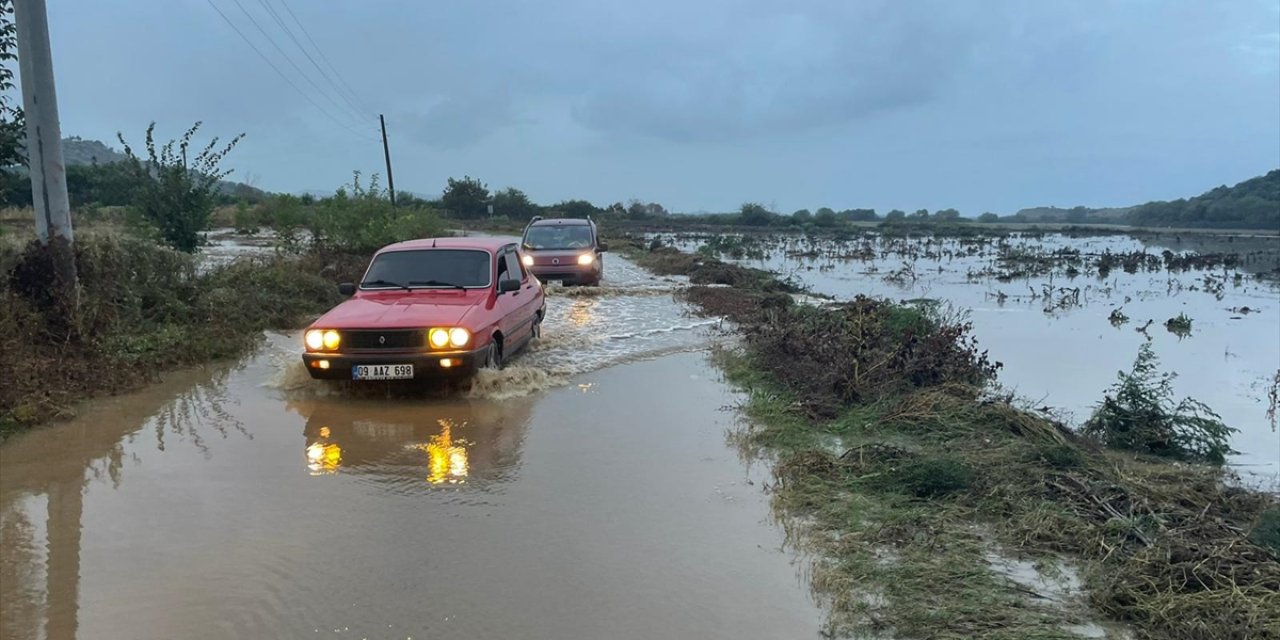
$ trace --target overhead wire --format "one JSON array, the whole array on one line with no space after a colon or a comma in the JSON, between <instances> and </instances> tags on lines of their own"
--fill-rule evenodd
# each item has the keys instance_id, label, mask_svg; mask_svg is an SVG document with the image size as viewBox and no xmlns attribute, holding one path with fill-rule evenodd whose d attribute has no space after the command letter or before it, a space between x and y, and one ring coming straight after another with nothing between
<instances>
[{"instance_id":1,"label":"overhead wire","mask_svg":"<svg viewBox=\"0 0 1280 640\"><path fill-rule=\"evenodd\" d=\"M323 49L319 46L304 25L293 11L290 6L287 0L278 0L287 12L323 61L335 75L340 83L346 90L349 95L358 103L365 106L364 110L373 114L374 109L369 109L367 105L363 101L362 96L351 88L351 86L326 56Z\"/></svg>"},{"instance_id":2,"label":"overhead wire","mask_svg":"<svg viewBox=\"0 0 1280 640\"><path fill-rule=\"evenodd\" d=\"M357 112L353 112L336 100L318 84L289 56L276 40L272 37L240 0L232 0L250 22L261 34L303 79L307 81L315 91L324 96L339 112L360 122L364 117Z\"/></svg>"},{"instance_id":3,"label":"overhead wire","mask_svg":"<svg viewBox=\"0 0 1280 640\"><path fill-rule=\"evenodd\" d=\"M288 84L313 106L336 124L355 135L367 139L366 135L333 115L304 91L286 74L249 38L239 28L212 0L205 0L233 30L249 45L252 50Z\"/></svg>"},{"instance_id":4,"label":"overhead wire","mask_svg":"<svg viewBox=\"0 0 1280 640\"><path fill-rule=\"evenodd\" d=\"M268 0L257 0L281 29L286 34L321 75L335 94L345 102L353 112L363 117L373 118L370 114L364 113L364 109L351 100L343 91L329 74L307 50Z\"/></svg>"}]
</instances>

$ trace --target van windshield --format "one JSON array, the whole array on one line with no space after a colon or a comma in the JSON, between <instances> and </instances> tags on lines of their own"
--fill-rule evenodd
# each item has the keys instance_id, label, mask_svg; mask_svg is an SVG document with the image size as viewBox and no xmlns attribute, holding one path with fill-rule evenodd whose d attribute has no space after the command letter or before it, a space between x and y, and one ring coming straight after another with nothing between
<instances>
[{"instance_id":1,"label":"van windshield","mask_svg":"<svg viewBox=\"0 0 1280 640\"><path fill-rule=\"evenodd\" d=\"M424 249L386 252L376 256L360 286L365 289L456 287L489 287L491 278L491 257L488 252L476 250L438 249Z\"/></svg>"},{"instance_id":2,"label":"van windshield","mask_svg":"<svg viewBox=\"0 0 1280 640\"><path fill-rule=\"evenodd\" d=\"M524 240L524 247L535 250L563 250L593 248L594 242L590 226L586 225L548 225L530 227L526 232Z\"/></svg>"}]
</instances>

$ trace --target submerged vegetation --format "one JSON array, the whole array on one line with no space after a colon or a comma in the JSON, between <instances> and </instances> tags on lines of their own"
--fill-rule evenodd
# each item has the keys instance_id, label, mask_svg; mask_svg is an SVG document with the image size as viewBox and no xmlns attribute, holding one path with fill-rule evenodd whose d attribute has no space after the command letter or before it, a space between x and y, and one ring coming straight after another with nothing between
<instances>
[{"instance_id":1,"label":"submerged vegetation","mask_svg":"<svg viewBox=\"0 0 1280 640\"><path fill-rule=\"evenodd\" d=\"M759 274L734 291L694 285L684 295L703 313L729 318L741 329L742 346L720 357L731 380L748 391L745 409L755 425L744 434L745 445L768 448L776 457L774 499L795 539L819 554L811 581L831 606L830 633L942 638L1078 638L1083 624L1100 614L1147 637L1199 639L1280 637L1280 566L1274 559L1276 497L1225 484L1221 467L1173 463L1115 448L1215 461L1225 454L1226 427L1194 400L1173 404L1152 356L1142 357L1104 401L1087 433L1077 433L1046 415L1023 408L987 388L995 366L974 344L964 323L928 305L905 305L864 298L844 303L804 306ZM1046 576L1080 573L1083 595L1043 593L1000 568L1007 554L1031 558ZM621 247L643 264L661 264L666 272L718 269L706 256L679 258L666 247L636 243Z\"/></svg>"},{"instance_id":2,"label":"submerged vegetation","mask_svg":"<svg viewBox=\"0 0 1280 640\"><path fill-rule=\"evenodd\" d=\"M1171 383L1176 374L1158 372L1158 360L1149 344L1143 344L1130 372L1120 372L1118 381L1109 391L1090 419L1083 426L1083 433L1112 448L1173 458L1222 464L1230 451L1229 444L1230 436L1235 430L1223 424L1219 416L1202 403L1188 397L1175 404Z\"/></svg>"}]
</instances>

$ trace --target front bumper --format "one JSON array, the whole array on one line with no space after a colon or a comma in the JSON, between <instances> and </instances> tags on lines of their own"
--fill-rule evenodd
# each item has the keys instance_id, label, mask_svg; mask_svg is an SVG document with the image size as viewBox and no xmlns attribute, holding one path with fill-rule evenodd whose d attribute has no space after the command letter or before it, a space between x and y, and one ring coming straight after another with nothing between
<instances>
[{"instance_id":1,"label":"front bumper","mask_svg":"<svg viewBox=\"0 0 1280 640\"><path fill-rule=\"evenodd\" d=\"M462 377L472 374L483 365L487 355L487 346L469 351L413 352L384 352L338 353L308 352L303 354L302 358L308 372L313 379L352 380L352 367L359 365L414 365L414 380ZM450 360L451 367L442 366L442 360Z\"/></svg>"},{"instance_id":2,"label":"front bumper","mask_svg":"<svg viewBox=\"0 0 1280 640\"><path fill-rule=\"evenodd\" d=\"M525 268L541 281L546 282L556 280L560 280L566 283L590 283L599 282L601 275L601 264L598 260L589 265L566 264L556 265L545 265L537 264Z\"/></svg>"}]
</instances>

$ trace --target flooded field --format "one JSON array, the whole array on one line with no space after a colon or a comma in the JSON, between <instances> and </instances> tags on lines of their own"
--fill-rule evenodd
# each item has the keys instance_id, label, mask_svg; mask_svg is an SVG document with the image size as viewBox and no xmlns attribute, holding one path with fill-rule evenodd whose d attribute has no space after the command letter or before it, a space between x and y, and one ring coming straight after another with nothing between
<instances>
[{"instance_id":1,"label":"flooded field","mask_svg":"<svg viewBox=\"0 0 1280 640\"><path fill-rule=\"evenodd\" d=\"M1280 365L1280 237L1174 236L1146 241L1123 235L1074 237L1059 234L995 237L911 239L873 236L837 241L788 236L760 241L662 234L656 238L690 251L703 247L723 258L788 275L819 293L845 299L861 294L903 300L935 299L967 313L981 346L1003 365L999 382L1034 405L1056 408L1071 425L1083 423L1121 370L1129 370L1142 343L1151 342L1164 370L1178 373L1173 386L1179 397L1190 395L1208 404L1236 429L1230 463L1259 481L1274 486L1280 475L1280 435L1267 415L1269 391ZM1189 328L1175 322L1180 316L1190 320Z\"/></svg>"}]
</instances>

